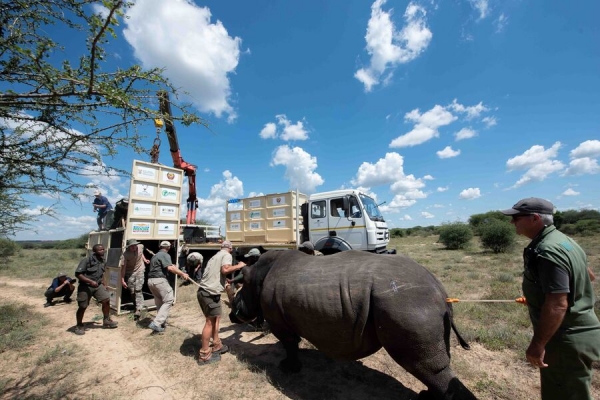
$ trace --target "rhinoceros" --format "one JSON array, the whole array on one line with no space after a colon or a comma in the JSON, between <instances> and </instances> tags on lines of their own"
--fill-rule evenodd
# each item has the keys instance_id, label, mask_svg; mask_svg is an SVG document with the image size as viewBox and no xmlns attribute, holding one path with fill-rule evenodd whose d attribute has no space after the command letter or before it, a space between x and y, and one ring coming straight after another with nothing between
<instances>
[{"instance_id":1,"label":"rhinoceros","mask_svg":"<svg viewBox=\"0 0 600 400\"><path fill-rule=\"evenodd\" d=\"M229 316L232 323L250 322L262 313L275 337L283 344L287 355L278 366L286 372L299 372L302 366L297 353L301 336L331 358L342 360L357 360L373 354L383 347L396 362L427 386L428 390L423 392L422 396L437 399L475 399L474 395L456 378L450 367L450 330L454 330L461 345L468 350L468 345L458 332L453 322L451 305L446 302L447 295L441 283L427 269L404 255L381 255L360 251L347 251L323 257L315 257L296 250L266 251L254 265L242 268L243 287L236 293Z\"/></svg>"}]
</instances>

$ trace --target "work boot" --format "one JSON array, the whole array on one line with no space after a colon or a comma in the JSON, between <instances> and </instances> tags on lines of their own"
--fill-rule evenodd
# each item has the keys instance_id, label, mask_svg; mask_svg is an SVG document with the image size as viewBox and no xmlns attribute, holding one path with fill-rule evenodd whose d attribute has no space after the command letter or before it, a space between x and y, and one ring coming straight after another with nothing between
<instances>
[{"instance_id":1,"label":"work boot","mask_svg":"<svg viewBox=\"0 0 600 400\"><path fill-rule=\"evenodd\" d=\"M74 330L74 333L77 335L84 335L85 333L85 329L83 325L77 325Z\"/></svg>"},{"instance_id":2,"label":"work boot","mask_svg":"<svg viewBox=\"0 0 600 400\"><path fill-rule=\"evenodd\" d=\"M165 330L166 329L161 326L157 325L153 320L148 326L148 328L152 329L154 332L155 333L163 333Z\"/></svg>"},{"instance_id":3,"label":"work boot","mask_svg":"<svg viewBox=\"0 0 600 400\"><path fill-rule=\"evenodd\" d=\"M51 306L53 306L54 305L52 301L50 300L46 300L48 301L44 304L44 308Z\"/></svg>"},{"instance_id":4,"label":"work boot","mask_svg":"<svg viewBox=\"0 0 600 400\"><path fill-rule=\"evenodd\" d=\"M117 322L113 321L109 318L103 320L103 328L111 329L116 328L117 328L118 324Z\"/></svg>"}]
</instances>

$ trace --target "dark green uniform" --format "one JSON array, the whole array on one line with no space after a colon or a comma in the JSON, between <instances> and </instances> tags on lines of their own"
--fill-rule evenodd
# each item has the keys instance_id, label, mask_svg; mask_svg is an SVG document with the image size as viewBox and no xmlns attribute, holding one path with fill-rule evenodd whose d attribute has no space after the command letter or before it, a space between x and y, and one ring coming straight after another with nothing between
<instances>
[{"instance_id":1,"label":"dark green uniform","mask_svg":"<svg viewBox=\"0 0 600 400\"><path fill-rule=\"evenodd\" d=\"M600 323L594 312L594 295L587 269L587 258L585 253L576 242L559 231L553 226L547 226L529 245L524 252L525 268L522 289L527 300L530 316L534 329L537 328L546 293L567 293L568 301L568 310L560 327L546 346L544 361L549 367L540 368L542 399L579 400L591 399L591 362L600 359Z\"/></svg>"}]
</instances>

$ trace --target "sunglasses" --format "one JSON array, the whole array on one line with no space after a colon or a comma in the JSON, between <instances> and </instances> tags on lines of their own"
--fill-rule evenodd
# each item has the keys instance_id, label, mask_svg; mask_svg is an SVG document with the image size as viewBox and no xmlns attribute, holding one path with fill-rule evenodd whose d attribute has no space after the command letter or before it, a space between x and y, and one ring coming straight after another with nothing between
<instances>
[{"instance_id":1,"label":"sunglasses","mask_svg":"<svg viewBox=\"0 0 600 400\"><path fill-rule=\"evenodd\" d=\"M529 217L533 215L534 214L523 214L521 215L513 215L512 217L512 221L515 222L525 217Z\"/></svg>"}]
</instances>

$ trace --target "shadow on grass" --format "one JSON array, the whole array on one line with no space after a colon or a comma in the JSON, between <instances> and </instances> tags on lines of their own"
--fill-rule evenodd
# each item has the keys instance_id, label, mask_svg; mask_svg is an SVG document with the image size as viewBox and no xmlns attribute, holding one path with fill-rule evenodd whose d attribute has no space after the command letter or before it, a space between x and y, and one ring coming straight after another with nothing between
<instances>
[{"instance_id":1,"label":"shadow on grass","mask_svg":"<svg viewBox=\"0 0 600 400\"><path fill-rule=\"evenodd\" d=\"M242 332L256 331L252 326L245 325L233 325L221 328L221 333L230 332L234 334L222 341L230 347L230 352L240 361L248 365L253 372L264 371L270 383L288 398L300 400L341 399L392 398L403 400L417 399L418 394L407 388L394 378L386 374L368 367L360 361L353 361L345 362L332 360L319 351L312 349L300 349L299 354L303 367L302 371L296 374L285 374L278 367L279 362L285 357L285 352L281 343L269 344L261 344L253 343L269 333L264 333L248 342L241 341ZM198 353L200 344L200 335L196 334L185 339L180 348L180 353L185 356L196 357Z\"/></svg>"}]
</instances>

